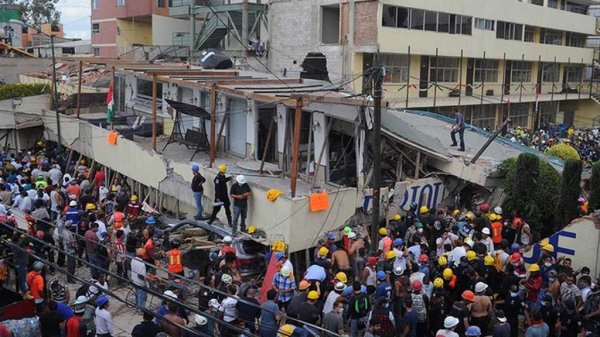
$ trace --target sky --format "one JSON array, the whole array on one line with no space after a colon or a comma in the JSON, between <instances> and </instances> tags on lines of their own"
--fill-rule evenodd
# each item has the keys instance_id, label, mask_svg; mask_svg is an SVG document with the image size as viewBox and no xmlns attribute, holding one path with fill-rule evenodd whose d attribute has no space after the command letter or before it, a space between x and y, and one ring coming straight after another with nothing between
<instances>
[{"instance_id":1,"label":"sky","mask_svg":"<svg viewBox=\"0 0 600 337\"><path fill-rule=\"evenodd\" d=\"M59 0L57 7L61 12L61 19L66 37L71 38L90 39L90 30L91 0Z\"/></svg>"}]
</instances>

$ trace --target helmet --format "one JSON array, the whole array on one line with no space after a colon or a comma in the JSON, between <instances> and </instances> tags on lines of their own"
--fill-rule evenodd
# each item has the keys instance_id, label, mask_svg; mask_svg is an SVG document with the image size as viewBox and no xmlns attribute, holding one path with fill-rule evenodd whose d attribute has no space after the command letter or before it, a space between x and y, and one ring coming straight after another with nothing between
<instances>
[{"instance_id":1,"label":"helmet","mask_svg":"<svg viewBox=\"0 0 600 337\"><path fill-rule=\"evenodd\" d=\"M256 232L256 227L257 226L251 225L247 228L247 233L250 234L254 234L252 233Z\"/></svg>"},{"instance_id":2,"label":"helmet","mask_svg":"<svg viewBox=\"0 0 600 337\"><path fill-rule=\"evenodd\" d=\"M397 266L394 270L394 274L397 276L399 276L403 274L404 270L405 269L401 266Z\"/></svg>"},{"instance_id":3,"label":"helmet","mask_svg":"<svg viewBox=\"0 0 600 337\"><path fill-rule=\"evenodd\" d=\"M295 328L295 326L290 324L285 324L279 328L279 334L283 337L289 337L293 335ZM318 299L318 295L317 293L317 297Z\"/></svg>"},{"instance_id":4,"label":"helmet","mask_svg":"<svg viewBox=\"0 0 600 337\"><path fill-rule=\"evenodd\" d=\"M193 166L192 164L192 171L197 172L199 171L199 166L194 164Z\"/></svg>"},{"instance_id":5,"label":"helmet","mask_svg":"<svg viewBox=\"0 0 600 337\"><path fill-rule=\"evenodd\" d=\"M98 307L102 306L108 302L109 300L108 296L104 295L100 295L96 300L96 304Z\"/></svg>"},{"instance_id":6,"label":"helmet","mask_svg":"<svg viewBox=\"0 0 600 337\"><path fill-rule=\"evenodd\" d=\"M582 197L581 197L576 200L580 203L584 203L585 201L586 200Z\"/></svg>"},{"instance_id":7,"label":"helmet","mask_svg":"<svg viewBox=\"0 0 600 337\"><path fill-rule=\"evenodd\" d=\"M335 278L339 281L345 283L343 284L347 283L348 279L346 273L342 272L338 272L335 276Z\"/></svg>"},{"instance_id":8,"label":"helmet","mask_svg":"<svg viewBox=\"0 0 600 337\"><path fill-rule=\"evenodd\" d=\"M348 235L352 232L352 228L348 226L345 226L343 230L344 234Z\"/></svg>"},{"instance_id":9,"label":"helmet","mask_svg":"<svg viewBox=\"0 0 600 337\"><path fill-rule=\"evenodd\" d=\"M521 250L520 249L520 245L518 243L514 243L511 245L511 249L513 252Z\"/></svg>"},{"instance_id":10,"label":"helmet","mask_svg":"<svg viewBox=\"0 0 600 337\"><path fill-rule=\"evenodd\" d=\"M472 261L476 259L477 257L477 255L475 251L469 250L468 252L467 250L466 256L468 261Z\"/></svg>"},{"instance_id":11,"label":"helmet","mask_svg":"<svg viewBox=\"0 0 600 337\"><path fill-rule=\"evenodd\" d=\"M91 211L96 210L96 205L93 203L87 203L85 207L86 212L87 211Z\"/></svg>"},{"instance_id":12,"label":"helmet","mask_svg":"<svg viewBox=\"0 0 600 337\"><path fill-rule=\"evenodd\" d=\"M466 215L466 218L470 220L474 220L475 216L476 215L472 212L468 212Z\"/></svg>"},{"instance_id":13,"label":"helmet","mask_svg":"<svg viewBox=\"0 0 600 337\"><path fill-rule=\"evenodd\" d=\"M86 163L85 159L81 159L83 160L80 160L80 164L83 165L87 164Z\"/></svg>"},{"instance_id":14,"label":"helmet","mask_svg":"<svg viewBox=\"0 0 600 337\"><path fill-rule=\"evenodd\" d=\"M130 198L131 201L134 202L138 200L138 199L137 195L133 194Z\"/></svg>"},{"instance_id":15,"label":"helmet","mask_svg":"<svg viewBox=\"0 0 600 337\"><path fill-rule=\"evenodd\" d=\"M378 271L376 275L378 280L384 280L386 277L386 273L383 271Z\"/></svg>"},{"instance_id":16,"label":"helmet","mask_svg":"<svg viewBox=\"0 0 600 337\"><path fill-rule=\"evenodd\" d=\"M73 200L69 202L69 207L77 207L78 204L77 201Z\"/></svg>"},{"instance_id":17,"label":"helmet","mask_svg":"<svg viewBox=\"0 0 600 337\"><path fill-rule=\"evenodd\" d=\"M334 286L334 290L340 292L344 290L346 286L345 283L341 282L337 282Z\"/></svg>"},{"instance_id":18,"label":"helmet","mask_svg":"<svg viewBox=\"0 0 600 337\"><path fill-rule=\"evenodd\" d=\"M32 156L30 159L31 164L32 163L36 163L36 157Z\"/></svg>"},{"instance_id":19,"label":"helmet","mask_svg":"<svg viewBox=\"0 0 600 337\"><path fill-rule=\"evenodd\" d=\"M484 258L484 265L489 266L493 266L495 261L494 259L495 258L490 255L486 255Z\"/></svg>"},{"instance_id":20,"label":"helmet","mask_svg":"<svg viewBox=\"0 0 600 337\"><path fill-rule=\"evenodd\" d=\"M118 187L116 185L112 185L111 188L111 192L115 193L118 192Z\"/></svg>"},{"instance_id":21,"label":"helmet","mask_svg":"<svg viewBox=\"0 0 600 337\"><path fill-rule=\"evenodd\" d=\"M198 314L196 314L195 317L195 321L198 326L202 326L206 325L208 321L206 317Z\"/></svg>"},{"instance_id":22,"label":"helmet","mask_svg":"<svg viewBox=\"0 0 600 337\"><path fill-rule=\"evenodd\" d=\"M456 216L460 214L461 213L459 209L455 209L452 213L453 216Z\"/></svg>"},{"instance_id":23,"label":"helmet","mask_svg":"<svg viewBox=\"0 0 600 337\"><path fill-rule=\"evenodd\" d=\"M529 268L529 272L539 272L540 270L540 268L538 264L531 264Z\"/></svg>"},{"instance_id":24,"label":"helmet","mask_svg":"<svg viewBox=\"0 0 600 337\"><path fill-rule=\"evenodd\" d=\"M472 302L474 301L474 293L470 290L466 290L462 293L461 298L467 301Z\"/></svg>"},{"instance_id":25,"label":"helmet","mask_svg":"<svg viewBox=\"0 0 600 337\"><path fill-rule=\"evenodd\" d=\"M520 253L518 252L516 252L511 255L511 261L513 264L516 263L520 262L522 257Z\"/></svg>"},{"instance_id":26,"label":"helmet","mask_svg":"<svg viewBox=\"0 0 600 337\"><path fill-rule=\"evenodd\" d=\"M398 221L402 218L401 217L398 213L396 213L393 218L393 220Z\"/></svg>"},{"instance_id":27,"label":"helmet","mask_svg":"<svg viewBox=\"0 0 600 337\"><path fill-rule=\"evenodd\" d=\"M288 266L283 266L280 272L283 277L289 277L292 271L290 267Z\"/></svg>"},{"instance_id":28,"label":"helmet","mask_svg":"<svg viewBox=\"0 0 600 337\"><path fill-rule=\"evenodd\" d=\"M171 247L173 247L178 248L180 245L181 244L179 240L177 239L172 239L170 243Z\"/></svg>"},{"instance_id":29,"label":"helmet","mask_svg":"<svg viewBox=\"0 0 600 337\"><path fill-rule=\"evenodd\" d=\"M485 213L487 213L489 210L489 204L485 203L479 206L480 211L481 211Z\"/></svg>"},{"instance_id":30,"label":"helmet","mask_svg":"<svg viewBox=\"0 0 600 337\"><path fill-rule=\"evenodd\" d=\"M395 247L400 246L402 246L404 243L402 239L400 238L396 238L398 239L395 239L393 243Z\"/></svg>"},{"instance_id":31,"label":"helmet","mask_svg":"<svg viewBox=\"0 0 600 337\"><path fill-rule=\"evenodd\" d=\"M479 327L474 325L473 326L469 326L465 333L465 336L470 337L477 337L481 336L481 331Z\"/></svg>"},{"instance_id":32,"label":"helmet","mask_svg":"<svg viewBox=\"0 0 600 337\"><path fill-rule=\"evenodd\" d=\"M373 266L371 265L376 265L378 262L378 258L373 256L372 256L368 258L367 263L368 265Z\"/></svg>"},{"instance_id":33,"label":"helmet","mask_svg":"<svg viewBox=\"0 0 600 337\"><path fill-rule=\"evenodd\" d=\"M227 274L223 274L221 277L221 281L226 284L229 285L231 285L233 283L233 279L231 275Z\"/></svg>"},{"instance_id":34,"label":"helmet","mask_svg":"<svg viewBox=\"0 0 600 337\"><path fill-rule=\"evenodd\" d=\"M448 268L445 268L443 272L443 278L448 281L449 280L454 276L452 269Z\"/></svg>"},{"instance_id":35,"label":"helmet","mask_svg":"<svg viewBox=\"0 0 600 337\"><path fill-rule=\"evenodd\" d=\"M449 316L444 319L444 328L448 329L453 328L459 324L459 319L455 317L451 316Z\"/></svg>"},{"instance_id":36,"label":"helmet","mask_svg":"<svg viewBox=\"0 0 600 337\"><path fill-rule=\"evenodd\" d=\"M386 228L383 227L379 229L378 232L380 235L385 236L389 233L388 232Z\"/></svg>"},{"instance_id":37,"label":"helmet","mask_svg":"<svg viewBox=\"0 0 600 337\"><path fill-rule=\"evenodd\" d=\"M425 254L421 254L418 259L418 262L421 263L425 263L429 262L429 257Z\"/></svg>"},{"instance_id":38,"label":"helmet","mask_svg":"<svg viewBox=\"0 0 600 337\"><path fill-rule=\"evenodd\" d=\"M326 257L329 252L329 250L325 247L321 247L318 252L318 256L321 257Z\"/></svg>"},{"instance_id":39,"label":"helmet","mask_svg":"<svg viewBox=\"0 0 600 337\"><path fill-rule=\"evenodd\" d=\"M37 179L38 180L43 180L44 179L44 175L42 174L38 174Z\"/></svg>"},{"instance_id":40,"label":"helmet","mask_svg":"<svg viewBox=\"0 0 600 337\"><path fill-rule=\"evenodd\" d=\"M489 228L485 227L486 228L483 228L481 232L483 233L481 234L490 235L490 233L491 233Z\"/></svg>"},{"instance_id":41,"label":"helmet","mask_svg":"<svg viewBox=\"0 0 600 337\"><path fill-rule=\"evenodd\" d=\"M178 297L174 292L170 290L167 290L163 292L163 294L165 297L169 297L173 299L178 299Z\"/></svg>"},{"instance_id":42,"label":"helmet","mask_svg":"<svg viewBox=\"0 0 600 337\"><path fill-rule=\"evenodd\" d=\"M41 261L36 261L33 265L33 269L38 272L42 270L44 265Z\"/></svg>"},{"instance_id":43,"label":"helmet","mask_svg":"<svg viewBox=\"0 0 600 337\"><path fill-rule=\"evenodd\" d=\"M412 289L415 291L420 291L422 288L422 282L418 280L414 280L412 283Z\"/></svg>"},{"instance_id":44,"label":"helmet","mask_svg":"<svg viewBox=\"0 0 600 337\"><path fill-rule=\"evenodd\" d=\"M45 235L45 234L42 230L38 230L36 233L36 237L39 239L43 239Z\"/></svg>"},{"instance_id":45,"label":"helmet","mask_svg":"<svg viewBox=\"0 0 600 337\"><path fill-rule=\"evenodd\" d=\"M247 184L246 183L247 181L245 176L243 175L239 175L237 176L236 177L236 182L241 185Z\"/></svg>"},{"instance_id":46,"label":"helmet","mask_svg":"<svg viewBox=\"0 0 600 337\"><path fill-rule=\"evenodd\" d=\"M328 240L332 240L332 241L336 239L336 234L333 232L327 232L326 235Z\"/></svg>"},{"instance_id":47,"label":"helmet","mask_svg":"<svg viewBox=\"0 0 600 337\"><path fill-rule=\"evenodd\" d=\"M356 239L357 237L356 233L355 232L351 232L348 234L348 238L352 240Z\"/></svg>"},{"instance_id":48,"label":"helmet","mask_svg":"<svg viewBox=\"0 0 600 337\"><path fill-rule=\"evenodd\" d=\"M502 215L503 213L503 211L501 207L500 206L496 206L494 209L494 213L499 214L497 215Z\"/></svg>"},{"instance_id":49,"label":"helmet","mask_svg":"<svg viewBox=\"0 0 600 337\"><path fill-rule=\"evenodd\" d=\"M232 241L232 237L230 236L224 236L222 241L225 243L231 243Z\"/></svg>"},{"instance_id":50,"label":"helmet","mask_svg":"<svg viewBox=\"0 0 600 337\"><path fill-rule=\"evenodd\" d=\"M469 245L467 246L473 247L474 243L472 239L468 237L464 239L464 244Z\"/></svg>"},{"instance_id":51,"label":"helmet","mask_svg":"<svg viewBox=\"0 0 600 337\"><path fill-rule=\"evenodd\" d=\"M396 255L395 251L391 250L392 251L388 251L386 255L386 259L395 259L397 257L397 253Z\"/></svg>"},{"instance_id":52,"label":"helmet","mask_svg":"<svg viewBox=\"0 0 600 337\"><path fill-rule=\"evenodd\" d=\"M410 206L410 209L414 209L413 210L417 208L418 206L418 204L416 202L412 202Z\"/></svg>"},{"instance_id":53,"label":"helmet","mask_svg":"<svg viewBox=\"0 0 600 337\"><path fill-rule=\"evenodd\" d=\"M543 246L542 247L543 250L551 253L554 252L554 247L553 245L548 243L549 244L547 244Z\"/></svg>"},{"instance_id":54,"label":"helmet","mask_svg":"<svg viewBox=\"0 0 600 337\"><path fill-rule=\"evenodd\" d=\"M492 213L493 214L489 214L489 216L488 216L490 220L491 221L495 221L500 219L496 214Z\"/></svg>"},{"instance_id":55,"label":"helmet","mask_svg":"<svg viewBox=\"0 0 600 337\"><path fill-rule=\"evenodd\" d=\"M317 291L313 290L311 291L309 291L307 295L307 299L314 300L318 299L319 297L319 293Z\"/></svg>"},{"instance_id":56,"label":"helmet","mask_svg":"<svg viewBox=\"0 0 600 337\"><path fill-rule=\"evenodd\" d=\"M146 219L146 224L152 225L156 223L156 219L153 217L149 217L147 218Z\"/></svg>"},{"instance_id":57,"label":"helmet","mask_svg":"<svg viewBox=\"0 0 600 337\"><path fill-rule=\"evenodd\" d=\"M301 291L305 290L309 288L310 284L307 280L303 280L299 282L298 289Z\"/></svg>"},{"instance_id":58,"label":"helmet","mask_svg":"<svg viewBox=\"0 0 600 337\"><path fill-rule=\"evenodd\" d=\"M441 266L446 266L448 262L446 257L444 256L439 256L437 262L438 260L438 265Z\"/></svg>"},{"instance_id":59,"label":"helmet","mask_svg":"<svg viewBox=\"0 0 600 337\"><path fill-rule=\"evenodd\" d=\"M420 208L420 212L421 214L428 213L429 211L428 207L426 206L421 206Z\"/></svg>"},{"instance_id":60,"label":"helmet","mask_svg":"<svg viewBox=\"0 0 600 337\"><path fill-rule=\"evenodd\" d=\"M444 280L441 278L439 277L435 279L433 283L435 289L436 288L443 288L444 284Z\"/></svg>"},{"instance_id":61,"label":"helmet","mask_svg":"<svg viewBox=\"0 0 600 337\"><path fill-rule=\"evenodd\" d=\"M218 167L219 172L221 173L225 173L227 170L227 165L223 163L224 164L220 164Z\"/></svg>"},{"instance_id":62,"label":"helmet","mask_svg":"<svg viewBox=\"0 0 600 337\"><path fill-rule=\"evenodd\" d=\"M475 292L477 293L481 293L485 291L488 287L488 285L486 283L482 282L477 282L475 286Z\"/></svg>"}]
</instances>

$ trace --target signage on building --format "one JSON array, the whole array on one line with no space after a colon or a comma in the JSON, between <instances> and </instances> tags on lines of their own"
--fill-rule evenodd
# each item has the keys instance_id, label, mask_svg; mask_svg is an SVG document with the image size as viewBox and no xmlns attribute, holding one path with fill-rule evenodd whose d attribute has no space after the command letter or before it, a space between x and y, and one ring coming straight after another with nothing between
<instances>
[{"instance_id":1,"label":"signage on building","mask_svg":"<svg viewBox=\"0 0 600 337\"><path fill-rule=\"evenodd\" d=\"M400 209L405 211L409 210L411 203L416 202L419 206L426 206L431 209L437 207L440 202L444 199L445 188L441 180L437 178L427 178L416 180L399 182L395 184L394 193L394 203L395 209Z\"/></svg>"}]
</instances>

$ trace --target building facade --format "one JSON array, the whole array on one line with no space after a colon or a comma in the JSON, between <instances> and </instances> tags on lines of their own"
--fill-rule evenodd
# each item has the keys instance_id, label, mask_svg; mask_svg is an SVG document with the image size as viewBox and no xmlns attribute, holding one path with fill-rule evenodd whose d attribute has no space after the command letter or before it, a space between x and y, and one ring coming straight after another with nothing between
<instances>
[{"instance_id":1,"label":"building facade","mask_svg":"<svg viewBox=\"0 0 600 337\"><path fill-rule=\"evenodd\" d=\"M597 18L588 14L588 7L600 2L585 0L503 0L487 1L484 6L477 0L446 1L424 0L392 0L339 2L330 0L308 0L271 2L269 9L269 30L271 34L269 44L269 67L281 75L294 76L307 72L307 59L322 57L331 82L349 85L357 93L369 87L364 75L375 64L385 64L384 100L387 107L426 110L452 115L455 107L464 112L467 122L479 127L494 129L508 116L514 125L531 128L563 123L584 127L592 126L599 121L600 107L595 97L598 93L597 83L589 80L595 52L586 46L586 37L597 35ZM298 29L283 29L292 25Z\"/></svg>"}]
</instances>

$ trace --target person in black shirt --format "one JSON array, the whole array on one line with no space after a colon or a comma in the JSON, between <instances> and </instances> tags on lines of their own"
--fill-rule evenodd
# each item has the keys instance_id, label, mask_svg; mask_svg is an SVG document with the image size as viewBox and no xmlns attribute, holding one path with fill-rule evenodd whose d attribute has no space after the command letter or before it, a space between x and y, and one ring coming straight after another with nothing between
<instances>
[{"instance_id":1,"label":"person in black shirt","mask_svg":"<svg viewBox=\"0 0 600 337\"><path fill-rule=\"evenodd\" d=\"M55 301L49 301L47 306L44 311L44 312L39 315L41 331L41 337L61 337L61 332L60 323L62 323L61 317L57 310L57 305Z\"/></svg>"},{"instance_id":2,"label":"person in black shirt","mask_svg":"<svg viewBox=\"0 0 600 337\"><path fill-rule=\"evenodd\" d=\"M260 304L256 298L256 288L248 288L245 296L241 297L242 301L238 301L236 305L238 312L238 319L246 323L246 327L250 332L254 334L256 332L255 328L255 324L257 320L261 315L261 311ZM249 302L255 304L253 306L245 302Z\"/></svg>"},{"instance_id":3,"label":"person in black shirt","mask_svg":"<svg viewBox=\"0 0 600 337\"><path fill-rule=\"evenodd\" d=\"M582 323L581 319L578 313L575 309L575 302L571 299L569 299L564 302L564 308L560 312L558 318L558 324L557 324L561 337L578 337L583 330Z\"/></svg>"},{"instance_id":4,"label":"person in black shirt","mask_svg":"<svg viewBox=\"0 0 600 337\"><path fill-rule=\"evenodd\" d=\"M247 214L248 203L248 199L252 193L244 175L239 175L235 178L237 183L232 185L230 192L232 198L234 199L233 204L234 215L233 218L233 226L232 231L235 235L237 228L238 220L241 215L240 229L242 232L246 232L246 226L245 222Z\"/></svg>"},{"instance_id":5,"label":"person in black shirt","mask_svg":"<svg viewBox=\"0 0 600 337\"><path fill-rule=\"evenodd\" d=\"M228 193L227 184L231 179L231 177L226 177L225 174L227 167L224 163L218 166L219 172L214 178L215 192L214 205L212 213L208 221L208 224L212 224L216 218L222 206L223 208L224 206L229 226L231 227L232 223L232 219L230 207L230 201Z\"/></svg>"},{"instance_id":6,"label":"person in black shirt","mask_svg":"<svg viewBox=\"0 0 600 337\"><path fill-rule=\"evenodd\" d=\"M131 333L131 337L144 337L155 336L163 330L157 324L153 322L153 314L146 310L144 310L143 317L143 321L134 327Z\"/></svg>"},{"instance_id":7,"label":"person in black shirt","mask_svg":"<svg viewBox=\"0 0 600 337\"><path fill-rule=\"evenodd\" d=\"M553 304L553 299L550 294L546 294L542 299L541 303L542 305L539 310L542 316L542 320L548 324L549 328L549 336L555 336L555 326L557 321L558 315L557 309Z\"/></svg>"},{"instance_id":8,"label":"person in black shirt","mask_svg":"<svg viewBox=\"0 0 600 337\"><path fill-rule=\"evenodd\" d=\"M203 184L206 180L199 172L199 165L192 165L193 178L191 184L191 188L194 195L195 204L196 208L196 214L193 219L200 220L203 218L203 212L202 199L204 190L203 188Z\"/></svg>"}]
</instances>

